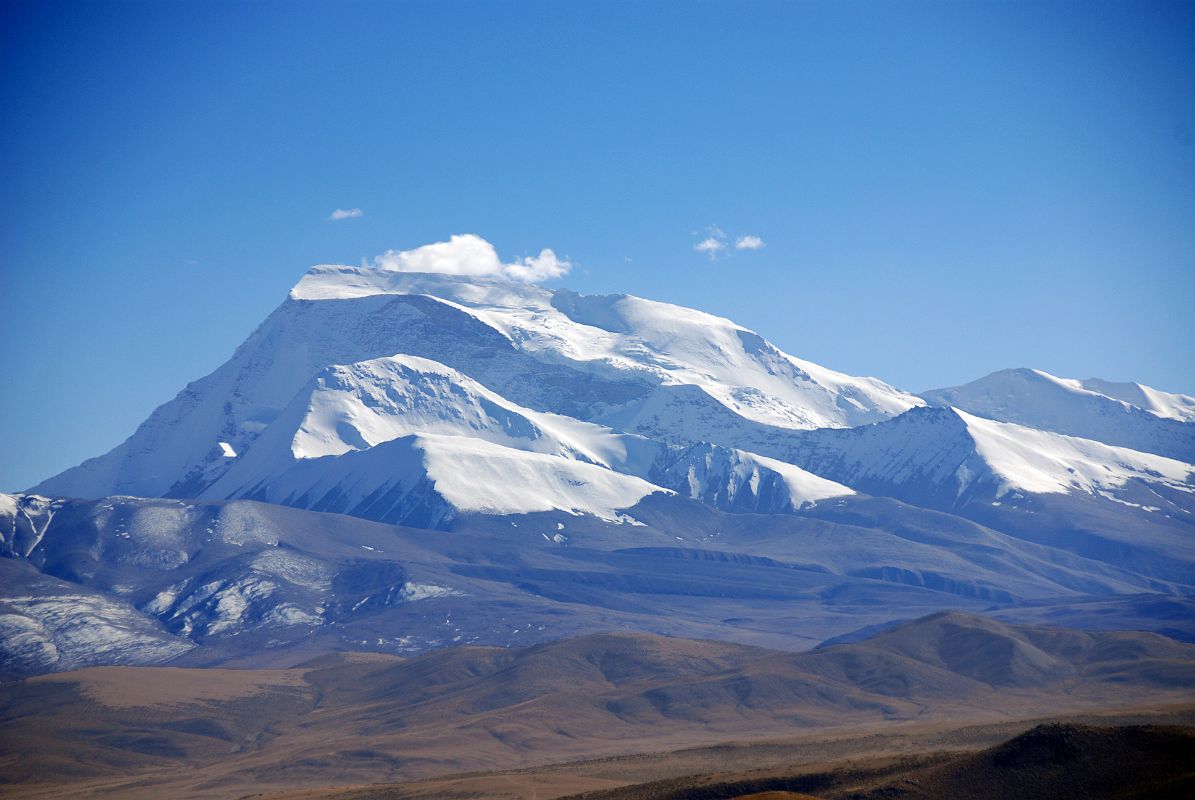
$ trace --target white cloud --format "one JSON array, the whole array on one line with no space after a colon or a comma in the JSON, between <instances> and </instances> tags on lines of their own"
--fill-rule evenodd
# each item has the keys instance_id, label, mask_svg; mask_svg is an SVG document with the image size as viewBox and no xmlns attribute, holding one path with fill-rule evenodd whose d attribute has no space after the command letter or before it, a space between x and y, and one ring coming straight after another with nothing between
<instances>
[{"instance_id":1,"label":"white cloud","mask_svg":"<svg viewBox=\"0 0 1195 800\"><path fill-rule=\"evenodd\" d=\"M726 249L726 243L712 236L701 241L694 245L694 250L708 255L712 259L716 259L719 253Z\"/></svg>"},{"instance_id":2,"label":"white cloud","mask_svg":"<svg viewBox=\"0 0 1195 800\"><path fill-rule=\"evenodd\" d=\"M500 275L503 266L493 246L487 241L473 234L452 235L449 241L436 243L405 251L389 250L374 259L375 266L381 269L408 272L427 272L463 275Z\"/></svg>"},{"instance_id":3,"label":"white cloud","mask_svg":"<svg viewBox=\"0 0 1195 800\"><path fill-rule=\"evenodd\" d=\"M751 235L746 235L738 238L735 243L736 250L757 250L766 246L764 241L759 236Z\"/></svg>"},{"instance_id":4,"label":"white cloud","mask_svg":"<svg viewBox=\"0 0 1195 800\"><path fill-rule=\"evenodd\" d=\"M363 210L359 208L345 209L337 208L326 218L330 221L337 221L347 219L358 218L364 216Z\"/></svg>"},{"instance_id":5,"label":"white cloud","mask_svg":"<svg viewBox=\"0 0 1195 800\"><path fill-rule=\"evenodd\" d=\"M445 274L496 277L525 282L536 282L564 276L571 268L571 263L558 258L552 249L544 248L538 256L520 258L510 263L502 262L492 244L475 234L452 235L448 242L440 242L405 251L389 250L374 259L374 266L380 269L407 272L429 272Z\"/></svg>"}]
</instances>

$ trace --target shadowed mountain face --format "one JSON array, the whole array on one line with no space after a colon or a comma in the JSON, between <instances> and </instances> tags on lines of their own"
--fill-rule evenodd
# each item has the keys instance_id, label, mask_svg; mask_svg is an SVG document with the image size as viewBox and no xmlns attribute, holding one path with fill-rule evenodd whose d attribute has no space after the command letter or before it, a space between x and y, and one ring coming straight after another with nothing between
<instances>
[{"instance_id":1,"label":"shadowed mountain face","mask_svg":"<svg viewBox=\"0 0 1195 800\"><path fill-rule=\"evenodd\" d=\"M1099 633L1007 625L964 613L944 613L917 620L864 641L794 654L730 644L673 639L641 634L601 634L519 649L453 647L408 660L382 655L330 655L288 670L186 670L146 667L100 668L33 678L0 689L0 745L21 758L0 768L4 781L33 786L65 781L114 780L109 792L127 792L139 776L188 765L187 788L229 793L237 786L286 787L316 780L323 784L405 780L465 770L496 769L547 762L906 720L993 719L1148 703L1184 702L1195 682L1195 647L1146 633Z\"/></svg>"}]
</instances>

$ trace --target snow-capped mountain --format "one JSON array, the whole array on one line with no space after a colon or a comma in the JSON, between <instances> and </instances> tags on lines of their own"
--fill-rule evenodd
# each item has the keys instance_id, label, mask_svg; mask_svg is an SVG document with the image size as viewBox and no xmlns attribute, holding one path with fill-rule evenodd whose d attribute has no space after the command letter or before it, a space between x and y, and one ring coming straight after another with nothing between
<instances>
[{"instance_id":1,"label":"snow-capped mountain","mask_svg":"<svg viewBox=\"0 0 1195 800\"><path fill-rule=\"evenodd\" d=\"M0 495L0 551L12 580L0 596L0 672L26 673L91 663L229 662L361 647L408 652L466 640L504 644L614 627L801 647L847 630L949 607L996 608L1013 618L1026 603L1063 605L1081 599L1112 619L1148 619L1150 595L1195 595L1195 469L1188 458L1193 400L1142 387L1062 380L1032 370L998 373L974 384L915 397L874 379L849 377L790 356L746 328L701 312L623 295L589 297L511 280L366 267L313 268L225 364L156 410L125 443L16 497ZM100 644L70 623L72 606L104 632Z\"/></svg>"},{"instance_id":2,"label":"snow-capped mountain","mask_svg":"<svg viewBox=\"0 0 1195 800\"><path fill-rule=\"evenodd\" d=\"M1040 370L1028 369L1011 369L996 372L966 385L922 393L921 397L932 405L958 408L982 417L1094 440L1195 463L1195 398L1163 392L1137 383L1114 383L1097 379L1080 380L1060 378Z\"/></svg>"},{"instance_id":3,"label":"snow-capped mountain","mask_svg":"<svg viewBox=\"0 0 1195 800\"><path fill-rule=\"evenodd\" d=\"M1137 387L1150 410L1033 370L1002 373L959 389L926 394L930 404L958 404L960 410L938 410L877 380L845 376L788 355L744 327L702 312L624 295L590 297L510 280L368 267L318 266L309 271L228 362L158 409L124 445L34 487L39 494L85 497L123 494L221 499L240 497L424 526L444 527L461 513L498 514L561 511L613 520L651 494L677 492L727 510L788 512L812 501L862 491L952 510L978 497L1015 504L1024 495L1065 494L1113 501L1148 512L1187 514L1191 468L1184 462L1152 453L1186 452L1185 436L1195 425L1181 420L1190 399ZM1138 486L1160 486L1167 496L1156 502L1136 497ZM1135 449L1106 443L1127 440Z\"/></svg>"},{"instance_id":4,"label":"snow-capped mountain","mask_svg":"<svg viewBox=\"0 0 1195 800\"><path fill-rule=\"evenodd\" d=\"M39 493L63 496L253 496L320 506L313 493L353 493L315 467L316 455L352 455L366 445L386 444L379 453L335 461L357 480L371 470L403 475L405 497L423 469L439 470L432 483L464 482L458 501L505 473L533 480L553 472L552 487L605 484L596 506L633 502L654 488L610 472L642 477L646 467L633 452L614 465L593 446L636 447L583 419L627 433L647 432L660 445L687 447L702 441L734 448L739 440L760 441L777 431L851 425L889 417L923 402L876 380L847 377L784 354L759 336L728 321L699 312L625 296L586 297L514 282L347 267L316 267L301 280L284 303L222 367L158 409L124 445L36 486ZM387 381L402 379L379 360L399 357L431 360L468 380L454 400L424 414L407 404L400 415L379 406L366 415L361 404L385 395ZM517 406L528 433L505 431L497 417L482 423L482 406L501 416ZM549 506L591 510L585 503L551 488ZM359 396L352 411L336 406L354 391L337 383L355 381ZM468 443L437 438L444 425L475 440ZM270 482L297 460L301 475ZM357 500L383 487L361 485ZM419 380L435 383L445 379L425 371ZM403 443L393 434L402 429L415 438ZM319 421L322 415L338 418L330 429ZM484 509L511 508L485 501Z\"/></svg>"}]
</instances>

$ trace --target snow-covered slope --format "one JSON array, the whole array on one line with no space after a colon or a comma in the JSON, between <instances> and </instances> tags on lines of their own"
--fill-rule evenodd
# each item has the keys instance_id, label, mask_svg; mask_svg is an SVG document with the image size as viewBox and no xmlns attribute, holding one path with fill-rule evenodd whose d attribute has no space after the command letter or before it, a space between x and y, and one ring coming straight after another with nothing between
<instances>
[{"instance_id":1,"label":"snow-covered slope","mask_svg":"<svg viewBox=\"0 0 1195 800\"><path fill-rule=\"evenodd\" d=\"M1166 456L1189 462L1195 461L1195 398L1162 392L1136 383L1115 383L1094 379L1084 381L1060 378L1034 369L1011 369L997 372L962 386L925 392L920 396L933 405L959 408L981 417L1019 424Z\"/></svg>"},{"instance_id":2,"label":"snow-covered slope","mask_svg":"<svg viewBox=\"0 0 1195 800\"><path fill-rule=\"evenodd\" d=\"M270 474L255 483L233 486L239 475L231 473L219 485L208 490L209 496L231 485L228 495L317 510L344 513L381 521L431 527L443 526L459 512L510 514L552 510L590 514L609 521L623 518L618 511L634 505L649 494L664 490L648 481L585 462L506 447L479 438L422 434L390 440L374 447L337 456L295 460L288 468Z\"/></svg>"},{"instance_id":3,"label":"snow-covered slope","mask_svg":"<svg viewBox=\"0 0 1195 800\"><path fill-rule=\"evenodd\" d=\"M565 362L599 374L639 377L654 385L696 385L744 418L768 425L791 428L842 427L885 419L921 403L915 398L873 378L853 378L785 354L758 335L723 318L686 308L625 295L583 296L563 289L554 292L531 285L364 268L325 266L313 268L291 291L292 300L350 299L372 296L424 294L458 306L500 333L521 350L548 362Z\"/></svg>"},{"instance_id":4,"label":"snow-covered slope","mask_svg":"<svg viewBox=\"0 0 1195 800\"><path fill-rule=\"evenodd\" d=\"M212 499L243 497L319 510L342 512L379 520L435 526L447 522L458 512L504 514L554 510L618 519L617 510L633 505L646 495L661 489L636 476L646 473L662 448L640 437L620 435L602 427L563 416L522 408L444 364L416 356L398 355L351 364L329 366L308 384L258 438L253 447L202 493Z\"/></svg>"},{"instance_id":5,"label":"snow-covered slope","mask_svg":"<svg viewBox=\"0 0 1195 800\"><path fill-rule=\"evenodd\" d=\"M704 500L718 508L788 512L819 499L850 494L851 490L774 460L712 445L679 449L575 419L521 407L457 371L429 359L401 355L324 369L257 438L255 445L202 494L213 499L241 497L392 522L436 526L450 522L458 512L509 514L552 510L589 514L612 521L648 494L666 489Z\"/></svg>"},{"instance_id":6,"label":"snow-covered slope","mask_svg":"<svg viewBox=\"0 0 1195 800\"><path fill-rule=\"evenodd\" d=\"M887 422L843 431L824 430L807 433L789 452L789 460L810 470L866 492L950 507L974 498L998 500L1011 493L1068 494L1111 497L1133 480L1189 492L1195 466L1165 457L1083 439L982 418L957 409L918 408Z\"/></svg>"},{"instance_id":7,"label":"snow-covered slope","mask_svg":"<svg viewBox=\"0 0 1195 800\"><path fill-rule=\"evenodd\" d=\"M1190 481L1195 467L1177 460L1120 447L1109 446L1096 441L980 418L955 409L955 413L963 420L976 446L976 452L999 480L998 496L1013 490L1037 493L1080 493L1095 494L1123 487L1129 481L1135 479L1166 484L1182 485Z\"/></svg>"},{"instance_id":8,"label":"snow-covered slope","mask_svg":"<svg viewBox=\"0 0 1195 800\"><path fill-rule=\"evenodd\" d=\"M303 414L289 446L294 457L302 459L342 454L413 434L439 434L479 438L496 445L593 463L608 467L633 463L650 464L658 448L641 437L620 435L604 427L556 414L535 411L515 404L458 371L430 359L400 354L345 366L331 365L316 378L309 393L300 393ZM285 414L278 423L289 425Z\"/></svg>"},{"instance_id":9,"label":"snow-covered slope","mask_svg":"<svg viewBox=\"0 0 1195 800\"><path fill-rule=\"evenodd\" d=\"M1084 389L1118 399L1144 409L1160 417L1186 422L1195 422L1195 397L1174 393L1164 392L1142 384L1133 382L1112 382L1097 378L1075 381Z\"/></svg>"}]
</instances>

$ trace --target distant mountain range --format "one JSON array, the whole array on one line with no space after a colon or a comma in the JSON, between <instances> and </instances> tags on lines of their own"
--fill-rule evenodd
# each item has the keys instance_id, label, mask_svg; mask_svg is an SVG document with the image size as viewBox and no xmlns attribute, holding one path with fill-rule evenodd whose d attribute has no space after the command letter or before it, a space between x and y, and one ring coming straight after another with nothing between
<instances>
[{"instance_id":1,"label":"distant mountain range","mask_svg":"<svg viewBox=\"0 0 1195 800\"><path fill-rule=\"evenodd\" d=\"M1079 627L1140 627L1184 638L1195 634L1190 612L1195 576L1195 399L1138 385L1063 379L1035 370L1006 370L967 385L913 395L871 378L850 377L788 355L751 330L698 311L624 295L588 296L516 282L362 267L314 267L224 365L159 408L122 445L19 494L0 496L0 548L8 557L0 600L0 664L12 676L100 663L278 663L331 648L418 652L454 643L514 645L615 627L797 649L856 630L951 607L1034 620L1057 612Z\"/></svg>"}]
</instances>

